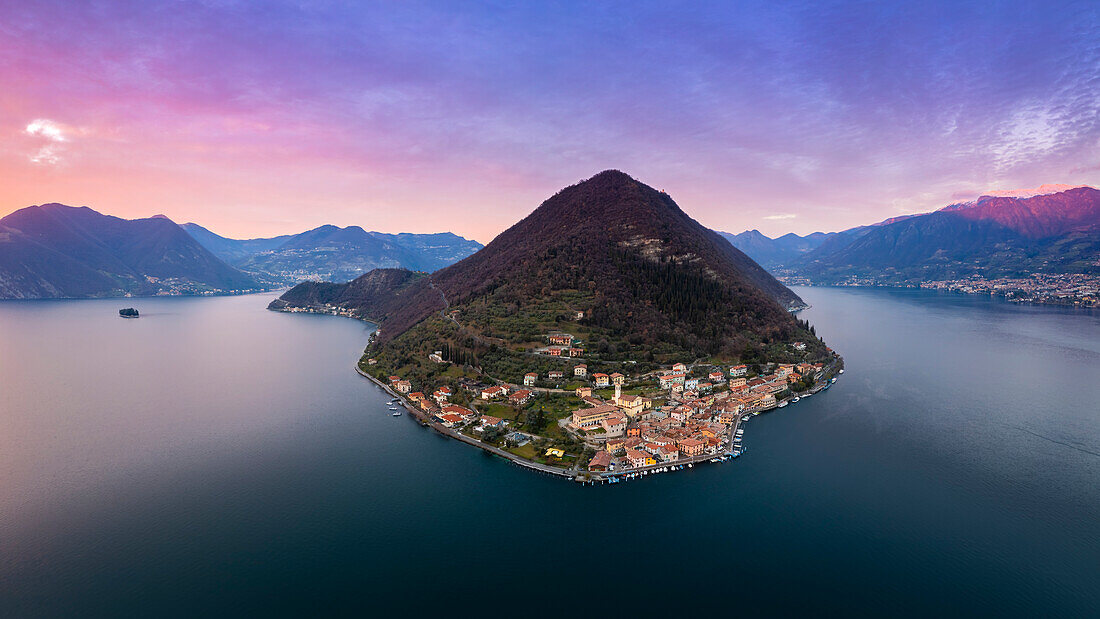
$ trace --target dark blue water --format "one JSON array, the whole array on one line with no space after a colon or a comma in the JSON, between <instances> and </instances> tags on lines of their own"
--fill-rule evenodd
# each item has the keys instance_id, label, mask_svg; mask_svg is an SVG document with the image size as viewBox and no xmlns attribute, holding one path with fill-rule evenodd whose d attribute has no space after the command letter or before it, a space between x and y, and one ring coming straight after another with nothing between
<instances>
[{"instance_id":1,"label":"dark blue water","mask_svg":"<svg viewBox=\"0 0 1100 619\"><path fill-rule=\"evenodd\" d=\"M673 613L868 615L1087 616L1100 607L1100 323L1098 314L921 291L799 289L814 307L803 314L846 359L848 371L830 391L752 421L746 429L747 454L738 461L611 487L588 487L532 474L387 414L383 394L351 370L367 335L366 325L345 319L265 312L268 297L0 303L0 615L383 614L574 616ZM119 319L117 308L133 304L143 312L139 320Z\"/></svg>"}]
</instances>

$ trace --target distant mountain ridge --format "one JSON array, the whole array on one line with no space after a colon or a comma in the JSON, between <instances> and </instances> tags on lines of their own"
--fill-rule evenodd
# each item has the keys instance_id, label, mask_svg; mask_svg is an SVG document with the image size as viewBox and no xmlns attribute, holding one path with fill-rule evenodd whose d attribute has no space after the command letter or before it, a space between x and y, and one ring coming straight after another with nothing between
<instances>
[{"instance_id":1,"label":"distant mountain ridge","mask_svg":"<svg viewBox=\"0 0 1100 619\"><path fill-rule=\"evenodd\" d=\"M428 277L413 280L397 271L376 270L346 285L304 284L294 287L271 305L273 309L331 304L346 307L382 324L376 347L436 345L437 334L457 327L439 316L443 309L457 313L466 341L456 341L453 346L470 346L472 355L504 354L483 349L488 335L507 346L540 339L543 330L581 314L580 327L604 355L717 355L734 358L797 338L816 341L785 308L803 306L802 300L739 250L685 214L670 197L618 171L606 171L556 194L477 253Z\"/></svg>"},{"instance_id":2,"label":"distant mountain ridge","mask_svg":"<svg viewBox=\"0 0 1100 619\"><path fill-rule=\"evenodd\" d=\"M805 253L815 249L838 233L815 232L805 236L789 233L773 239L754 229L737 234L718 231L719 234L766 269L772 269L789 263Z\"/></svg>"},{"instance_id":3,"label":"distant mountain ridge","mask_svg":"<svg viewBox=\"0 0 1100 619\"><path fill-rule=\"evenodd\" d=\"M1100 273L1100 190L1089 187L1075 187L1053 193L1039 192L1020 197L1000 196L982 196L970 202L953 204L936 211L880 226L846 232L845 242L826 244L785 266L791 273L807 277L816 283L840 283L853 278L865 278L884 283L912 284L922 281L961 278L976 275L991 277L1026 276L1032 273Z\"/></svg>"},{"instance_id":4,"label":"distant mountain ridge","mask_svg":"<svg viewBox=\"0 0 1100 619\"><path fill-rule=\"evenodd\" d=\"M1037 239L1067 234L1071 232L1095 230L1100 228L1100 190L1082 186L1051 193L1041 193L1025 197L983 196L972 202L950 205L938 211L957 213L969 219L993 221L1026 237Z\"/></svg>"},{"instance_id":5,"label":"distant mountain ridge","mask_svg":"<svg viewBox=\"0 0 1100 619\"><path fill-rule=\"evenodd\" d=\"M845 246L856 238L878 227L919 216L919 214L896 216L877 223L857 227L835 232L814 232L804 236L788 233L774 239L766 236L755 229L736 234L725 232L717 232L761 265L770 270L777 270L795 263L811 253L830 253Z\"/></svg>"},{"instance_id":6,"label":"distant mountain ridge","mask_svg":"<svg viewBox=\"0 0 1100 619\"><path fill-rule=\"evenodd\" d=\"M291 284L306 280L325 279L335 281L347 281L375 268L403 268L431 272L452 264L481 248L481 244L450 233L417 234L409 233L392 234L367 231L358 226L341 227L325 225L298 234L267 238L239 240L222 237L197 224L189 223L182 226L202 244L231 264L249 272L261 273Z\"/></svg>"},{"instance_id":7,"label":"distant mountain ridge","mask_svg":"<svg viewBox=\"0 0 1100 619\"><path fill-rule=\"evenodd\" d=\"M911 284L930 279L952 279L971 275L1018 276L1034 273L1100 273L1100 191L1092 187L1048 184L1034 189L992 191L965 202L954 203L933 212L894 217L878 223L830 233L814 233L803 237L789 233L773 240L753 229L739 234L719 233L766 268L786 276L799 276L818 283L845 283L855 279Z\"/></svg>"},{"instance_id":8,"label":"distant mountain ridge","mask_svg":"<svg viewBox=\"0 0 1100 619\"><path fill-rule=\"evenodd\" d=\"M137 295L148 295L168 292L183 293L223 292L254 289L260 286L254 278L228 265L201 245L174 222L164 216L129 220L102 214L87 207L73 207L53 203L23 208L0 219L0 298L44 298Z\"/></svg>"}]
</instances>

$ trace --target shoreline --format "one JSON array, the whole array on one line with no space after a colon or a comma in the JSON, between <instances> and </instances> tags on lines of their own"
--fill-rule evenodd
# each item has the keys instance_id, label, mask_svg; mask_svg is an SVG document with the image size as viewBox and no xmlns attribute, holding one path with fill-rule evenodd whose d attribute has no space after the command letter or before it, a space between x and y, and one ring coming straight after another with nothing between
<instances>
[{"instance_id":1,"label":"shoreline","mask_svg":"<svg viewBox=\"0 0 1100 619\"><path fill-rule=\"evenodd\" d=\"M702 463L719 463L737 459L745 450L744 445L734 443L738 431L748 418L783 408L778 401L775 406L756 411L739 413L730 427L726 447L718 453L695 456L688 458L618 471L593 471L577 469L567 469L536 463L443 426L426 417L421 410L409 402L406 398L360 368L356 361L355 371L399 402L421 427L429 428L442 435L470 445L526 469L572 480L585 485L612 484L641 476L679 470ZM840 374L827 374L822 383L806 391L781 401L793 405L792 397L804 397L825 391Z\"/></svg>"},{"instance_id":2,"label":"shoreline","mask_svg":"<svg viewBox=\"0 0 1100 619\"><path fill-rule=\"evenodd\" d=\"M1091 310L1100 309L1100 301L1089 303L1079 299L1034 297L1014 297L1010 294L1018 291L980 290L968 291L954 287L946 286L942 287L922 284L878 283L857 284L853 283L832 283L824 284L804 282L792 283L783 283L788 286L815 288L862 289L915 290L920 290L966 296L975 296L998 300L1016 305L1027 305L1056 307Z\"/></svg>"},{"instance_id":3,"label":"shoreline","mask_svg":"<svg viewBox=\"0 0 1100 619\"><path fill-rule=\"evenodd\" d=\"M822 381L804 392L796 393L768 408L738 413L729 429L725 447L716 452L639 467L614 471L593 471L575 466L569 469L537 463L432 421L423 411L389 386L361 369L357 360L354 367L356 373L370 381L399 403L421 427L427 427L446 437L454 439L480 449L489 454L500 457L522 468L590 485L601 484L612 484L642 476L679 470L702 463L719 463L737 459L745 450L744 445L736 443L737 433L748 418L779 409L795 403L794 398L816 394L829 388L839 375L837 363L841 358L835 355L832 363L822 372ZM374 325L378 324L344 308L311 306L291 308L290 306L272 307L273 303L266 309L281 313L298 313L344 317ZM372 333L368 339L368 347L376 333ZM793 313L811 307L807 304Z\"/></svg>"},{"instance_id":4,"label":"shoreline","mask_svg":"<svg viewBox=\"0 0 1100 619\"><path fill-rule=\"evenodd\" d=\"M421 426L429 428L445 436L478 448L493 455L498 456L522 467L539 472L571 479L575 477L571 469L566 469L535 463L510 453L499 448L482 442L440 425L432 421L400 394L395 392L380 381L366 373L356 364L355 369L356 373L372 382L390 396L399 400L400 403Z\"/></svg>"},{"instance_id":5,"label":"shoreline","mask_svg":"<svg viewBox=\"0 0 1100 619\"><path fill-rule=\"evenodd\" d=\"M246 296L253 295L268 294L282 290L286 290L286 286L278 288L264 289L257 289L237 292L229 291L205 293L183 294L114 295L102 296L54 297L0 297L0 302L31 302L54 301L90 301L97 300L101 301L129 299L181 299Z\"/></svg>"}]
</instances>

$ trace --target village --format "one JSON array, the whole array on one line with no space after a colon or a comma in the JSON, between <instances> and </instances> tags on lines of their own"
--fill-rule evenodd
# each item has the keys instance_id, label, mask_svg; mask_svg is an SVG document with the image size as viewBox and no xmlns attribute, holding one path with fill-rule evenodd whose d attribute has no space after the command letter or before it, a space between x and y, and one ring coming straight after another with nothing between
<instances>
[{"instance_id":1,"label":"village","mask_svg":"<svg viewBox=\"0 0 1100 619\"><path fill-rule=\"evenodd\" d=\"M587 364L571 361L584 353L575 336L557 332L546 335L546 345L533 350L532 354L562 358L569 366L542 374L528 372L517 382L495 381L491 384L470 380L459 381L460 394L449 385L416 385L398 375L387 376L384 384L426 425L537 470L594 483L614 483L654 473L689 468L700 462L720 462L739 457L744 452L742 424L754 415L787 406L830 386L843 371L835 354L829 364L808 362L756 365L718 365L711 363L680 363L634 376L618 371L589 373ZM801 342L789 344L796 351L806 350Z\"/></svg>"}]
</instances>

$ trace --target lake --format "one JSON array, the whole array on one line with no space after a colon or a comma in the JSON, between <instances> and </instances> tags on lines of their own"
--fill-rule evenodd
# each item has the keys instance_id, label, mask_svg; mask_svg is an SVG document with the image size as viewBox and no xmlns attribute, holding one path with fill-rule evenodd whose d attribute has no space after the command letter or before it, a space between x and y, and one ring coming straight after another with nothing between
<instances>
[{"instance_id":1,"label":"lake","mask_svg":"<svg viewBox=\"0 0 1100 619\"><path fill-rule=\"evenodd\" d=\"M1019 306L988 298L914 290L797 288L812 307L801 313L845 359L847 371L829 391L748 422L740 460L613 486L588 487L526 471L387 413L384 394L353 371L370 326L344 318L265 312L270 296L0 302L0 615L389 614L561 616L635 613L722 614L1086 616L1100 608L1100 313L1067 308ZM132 304L142 312L138 320L120 319L116 310Z\"/></svg>"}]
</instances>

